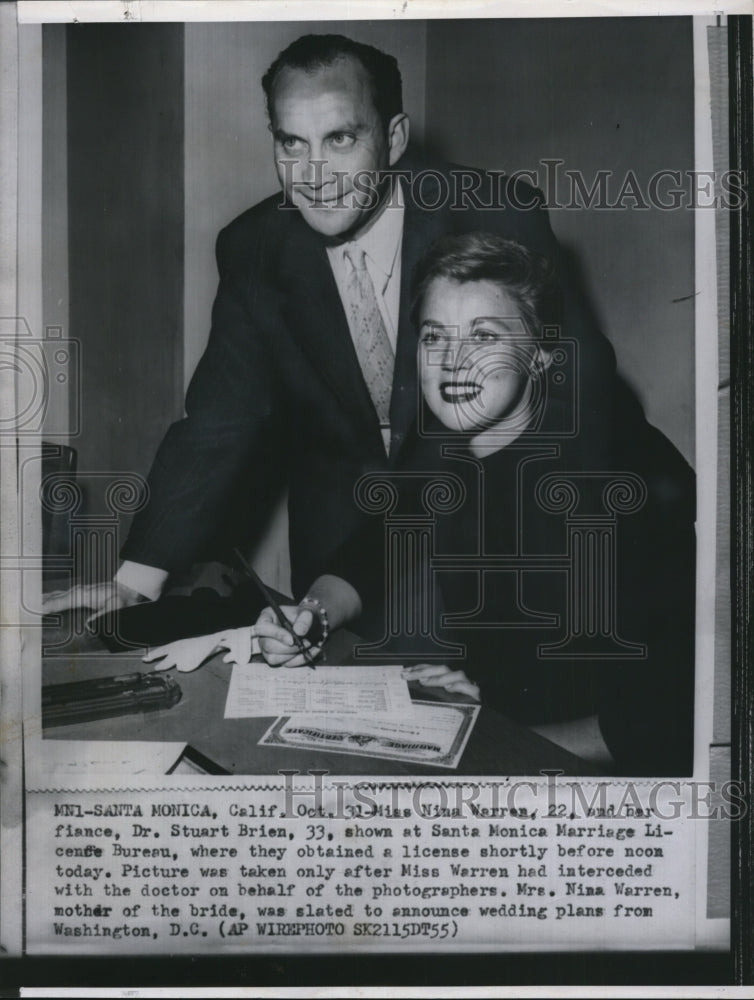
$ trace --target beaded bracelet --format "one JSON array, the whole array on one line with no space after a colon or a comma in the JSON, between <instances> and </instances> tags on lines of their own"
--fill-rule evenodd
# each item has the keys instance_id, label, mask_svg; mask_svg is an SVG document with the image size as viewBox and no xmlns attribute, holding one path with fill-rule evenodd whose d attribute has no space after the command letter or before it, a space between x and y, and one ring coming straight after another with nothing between
<instances>
[{"instance_id":1,"label":"beaded bracelet","mask_svg":"<svg viewBox=\"0 0 754 1000\"><path fill-rule=\"evenodd\" d=\"M317 613L320 623L322 634L319 640L319 645L324 644L329 635L329 623L326 609L318 599L306 595L299 603L300 609L306 605L312 610Z\"/></svg>"}]
</instances>

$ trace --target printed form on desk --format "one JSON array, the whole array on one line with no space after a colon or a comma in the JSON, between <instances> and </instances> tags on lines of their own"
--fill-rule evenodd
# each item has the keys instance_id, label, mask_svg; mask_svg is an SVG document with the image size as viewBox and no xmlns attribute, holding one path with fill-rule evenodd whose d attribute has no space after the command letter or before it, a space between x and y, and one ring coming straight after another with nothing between
<instances>
[{"instance_id":1,"label":"printed form on desk","mask_svg":"<svg viewBox=\"0 0 754 1000\"><path fill-rule=\"evenodd\" d=\"M243 665L234 665L229 686L224 718L244 718L277 716L307 713L390 717L394 719L413 717L413 708L406 681L401 677L401 665L363 667L322 665L313 670L302 668L273 668L261 662Z\"/></svg>"}]
</instances>

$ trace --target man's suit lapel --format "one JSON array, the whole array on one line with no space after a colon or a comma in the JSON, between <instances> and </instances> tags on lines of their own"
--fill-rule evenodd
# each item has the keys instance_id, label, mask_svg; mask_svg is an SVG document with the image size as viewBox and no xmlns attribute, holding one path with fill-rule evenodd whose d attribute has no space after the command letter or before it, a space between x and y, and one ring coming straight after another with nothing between
<instances>
[{"instance_id":1,"label":"man's suit lapel","mask_svg":"<svg viewBox=\"0 0 754 1000\"><path fill-rule=\"evenodd\" d=\"M377 417L356 356L342 304L323 242L302 220L292 217L290 230L284 245L279 275L282 300L282 312L288 328L313 366L340 401L349 419L354 420L379 448L383 447Z\"/></svg>"}]
</instances>

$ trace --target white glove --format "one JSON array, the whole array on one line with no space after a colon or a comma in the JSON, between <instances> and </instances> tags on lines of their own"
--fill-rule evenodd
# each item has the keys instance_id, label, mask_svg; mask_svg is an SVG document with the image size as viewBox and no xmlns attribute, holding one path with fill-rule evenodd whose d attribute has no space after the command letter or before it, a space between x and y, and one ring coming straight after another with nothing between
<instances>
[{"instance_id":1,"label":"white glove","mask_svg":"<svg viewBox=\"0 0 754 1000\"><path fill-rule=\"evenodd\" d=\"M246 664L259 649L254 625L203 636L182 639L159 647L149 649L143 658L143 662L154 664L153 669L158 672L176 667L179 672L189 672L196 669L211 656L220 649L230 650L222 660L227 663Z\"/></svg>"},{"instance_id":2,"label":"white glove","mask_svg":"<svg viewBox=\"0 0 754 1000\"><path fill-rule=\"evenodd\" d=\"M252 656L261 653L257 633L256 626L247 626L241 628L230 630L221 635L218 641L219 648L226 648L230 651L223 657L223 662L244 665L249 663Z\"/></svg>"}]
</instances>

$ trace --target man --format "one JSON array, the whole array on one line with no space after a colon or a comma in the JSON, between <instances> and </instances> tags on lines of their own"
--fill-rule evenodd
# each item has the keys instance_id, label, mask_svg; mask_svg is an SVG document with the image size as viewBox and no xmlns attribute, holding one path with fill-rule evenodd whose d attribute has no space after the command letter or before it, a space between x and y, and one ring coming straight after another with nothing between
<instances>
[{"instance_id":1,"label":"man","mask_svg":"<svg viewBox=\"0 0 754 1000\"><path fill-rule=\"evenodd\" d=\"M299 595L355 525L358 515L352 497L354 483L366 472L397 467L414 427L416 408L416 336L409 318L408 288L414 263L435 237L454 232L489 229L558 260L558 249L537 192L524 183L508 184L477 171L451 170L407 152L410 125L402 106L400 71L394 58L342 36L303 36L281 53L263 79L281 193L251 208L219 233L216 250L220 278L209 341L186 395L186 417L169 428L149 475L149 504L137 515L122 551L123 564L114 581L77 589L48 601L47 612L79 604L101 611L159 597L168 575L208 555L218 528L229 521L241 484L246 488L245 527L261 531L272 483L288 481L293 592ZM569 282L562 281L566 335L577 337L599 361L595 369L615 371L611 347L593 328Z\"/></svg>"}]
</instances>

